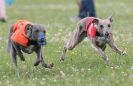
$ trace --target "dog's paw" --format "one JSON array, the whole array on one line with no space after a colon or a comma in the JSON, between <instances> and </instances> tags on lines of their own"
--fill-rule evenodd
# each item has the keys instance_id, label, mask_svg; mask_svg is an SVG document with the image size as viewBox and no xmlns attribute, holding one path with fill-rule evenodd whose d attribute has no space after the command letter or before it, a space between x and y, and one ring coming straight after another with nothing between
<instances>
[{"instance_id":1,"label":"dog's paw","mask_svg":"<svg viewBox=\"0 0 133 86\"><path fill-rule=\"evenodd\" d=\"M62 64L64 61L64 59L61 58L60 61Z\"/></svg>"},{"instance_id":2,"label":"dog's paw","mask_svg":"<svg viewBox=\"0 0 133 86\"><path fill-rule=\"evenodd\" d=\"M126 51L123 51L121 55L127 55Z\"/></svg>"},{"instance_id":3,"label":"dog's paw","mask_svg":"<svg viewBox=\"0 0 133 86\"><path fill-rule=\"evenodd\" d=\"M21 61L25 61L25 59L23 55L24 54L19 54L19 56L21 60Z\"/></svg>"},{"instance_id":4,"label":"dog's paw","mask_svg":"<svg viewBox=\"0 0 133 86\"><path fill-rule=\"evenodd\" d=\"M110 63L109 59L108 61L107 59L104 63L107 65L111 64Z\"/></svg>"},{"instance_id":5,"label":"dog's paw","mask_svg":"<svg viewBox=\"0 0 133 86\"><path fill-rule=\"evenodd\" d=\"M21 61L25 61L25 58L21 58L20 57Z\"/></svg>"},{"instance_id":6,"label":"dog's paw","mask_svg":"<svg viewBox=\"0 0 133 86\"><path fill-rule=\"evenodd\" d=\"M46 68L53 69L51 68L55 65L52 63L50 64L43 64L41 65Z\"/></svg>"},{"instance_id":7,"label":"dog's paw","mask_svg":"<svg viewBox=\"0 0 133 86\"><path fill-rule=\"evenodd\" d=\"M34 64L34 66L38 66L40 62L41 61L36 61Z\"/></svg>"},{"instance_id":8,"label":"dog's paw","mask_svg":"<svg viewBox=\"0 0 133 86\"><path fill-rule=\"evenodd\" d=\"M62 55L60 58L60 62L63 63L65 59Z\"/></svg>"},{"instance_id":9,"label":"dog's paw","mask_svg":"<svg viewBox=\"0 0 133 86\"><path fill-rule=\"evenodd\" d=\"M51 68L55 65L52 63L50 65L49 63L49 68Z\"/></svg>"}]
</instances>

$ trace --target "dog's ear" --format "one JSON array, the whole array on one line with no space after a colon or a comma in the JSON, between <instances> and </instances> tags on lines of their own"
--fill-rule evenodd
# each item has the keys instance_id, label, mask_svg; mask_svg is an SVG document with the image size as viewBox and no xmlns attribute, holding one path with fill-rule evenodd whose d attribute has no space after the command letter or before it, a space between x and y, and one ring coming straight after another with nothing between
<instances>
[{"instance_id":1,"label":"dog's ear","mask_svg":"<svg viewBox=\"0 0 133 86\"><path fill-rule=\"evenodd\" d=\"M44 26L42 26L43 33L46 35L47 35L47 32Z\"/></svg>"},{"instance_id":2,"label":"dog's ear","mask_svg":"<svg viewBox=\"0 0 133 86\"><path fill-rule=\"evenodd\" d=\"M113 18L111 17L114 15L112 15L107 18L110 20L108 21L113 22Z\"/></svg>"},{"instance_id":3,"label":"dog's ear","mask_svg":"<svg viewBox=\"0 0 133 86\"><path fill-rule=\"evenodd\" d=\"M32 34L32 31L33 25L29 24L27 24L25 28L26 28L26 32L25 33L27 38L30 38Z\"/></svg>"},{"instance_id":4,"label":"dog's ear","mask_svg":"<svg viewBox=\"0 0 133 86\"><path fill-rule=\"evenodd\" d=\"M95 19L93 19L92 23L96 25L98 25L99 21L96 17Z\"/></svg>"},{"instance_id":5,"label":"dog's ear","mask_svg":"<svg viewBox=\"0 0 133 86\"><path fill-rule=\"evenodd\" d=\"M43 30L44 34L46 34L46 30L44 28Z\"/></svg>"}]
</instances>

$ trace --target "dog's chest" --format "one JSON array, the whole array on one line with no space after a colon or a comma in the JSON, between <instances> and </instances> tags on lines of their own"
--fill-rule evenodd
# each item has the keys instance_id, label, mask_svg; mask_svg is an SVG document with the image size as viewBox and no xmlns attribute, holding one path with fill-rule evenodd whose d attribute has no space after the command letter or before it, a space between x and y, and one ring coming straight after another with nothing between
<instances>
[{"instance_id":1,"label":"dog's chest","mask_svg":"<svg viewBox=\"0 0 133 86\"><path fill-rule=\"evenodd\" d=\"M37 49L38 45L36 41L29 41L28 46L29 47L24 48L26 47L21 47L22 51L29 54L33 53L36 49Z\"/></svg>"},{"instance_id":2,"label":"dog's chest","mask_svg":"<svg viewBox=\"0 0 133 86\"><path fill-rule=\"evenodd\" d=\"M34 52L36 48L34 45L31 45L27 47L26 48L22 47L21 48L23 52L30 54Z\"/></svg>"},{"instance_id":3,"label":"dog's chest","mask_svg":"<svg viewBox=\"0 0 133 86\"><path fill-rule=\"evenodd\" d=\"M107 43L107 38L103 37L97 37L96 42L99 46L103 45Z\"/></svg>"}]
</instances>

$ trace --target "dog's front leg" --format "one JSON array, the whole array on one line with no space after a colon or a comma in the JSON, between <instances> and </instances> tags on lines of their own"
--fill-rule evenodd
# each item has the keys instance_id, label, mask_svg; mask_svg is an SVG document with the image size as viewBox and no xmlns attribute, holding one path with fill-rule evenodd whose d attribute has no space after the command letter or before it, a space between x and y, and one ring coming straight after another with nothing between
<instances>
[{"instance_id":1,"label":"dog's front leg","mask_svg":"<svg viewBox=\"0 0 133 86\"><path fill-rule=\"evenodd\" d=\"M109 60L108 57L102 49L96 45L96 39L94 38L91 39L92 45L92 46L95 50L96 51L100 54L102 58L105 62L107 64L109 64Z\"/></svg>"},{"instance_id":2,"label":"dog's front leg","mask_svg":"<svg viewBox=\"0 0 133 86\"><path fill-rule=\"evenodd\" d=\"M46 68L52 68L53 67L53 63L51 64L46 64L43 59L42 50L41 52L41 47L40 47L36 50L37 58L37 59L35 63L34 62L34 66L37 66L41 61L42 66Z\"/></svg>"},{"instance_id":3,"label":"dog's front leg","mask_svg":"<svg viewBox=\"0 0 133 86\"><path fill-rule=\"evenodd\" d=\"M40 47L37 47L35 51L36 55L37 58L35 64L34 62L34 66L38 66L41 61L41 57L40 53L41 55L40 51Z\"/></svg>"},{"instance_id":4,"label":"dog's front leg","mask_svg":"<svg viewBox=\"0 0 133 86\"><path fill-rule=\"evenodd\" d=\"M109 45L113 50L114 51L117 53L121 55L125 55L126 53L127 52L123 51L117 47L115 43L114 42L113 35L111 33L109 39L108 43Z\"/></svg>"},{"instance_id":5,"label":"dog's front leg","mask_svg":"<svg viewBox=\"0 0 133 86\"><path fill-rule=\"evenodd\" d=\"M113 50L114 51L119 54L122 55L127 54L121 50L113 43L109 43L109 45Z\"/></svg>"},{"instance_id":6,"label":"dog's front leg","mask_svg":"<svg viewBox=\"0 0 133 86\"><path fill-rule=\"evenodd\" d=\"M49 64L46 64L43 59L43 56L41 54L41 60L42 66L46 68L50 68L50 69L55 65L53 63Z\"/></svg>"},{"instance_id":7,"label":"dog's front leg","mask_svg":"<svg viewBox=\"0 0 133 86\"><path fill-rule=\"evenodd\" d=\"M41 45L40 50L41 62L43 67L48 68L52 68L54 64L53 63L49 64L46 64L43 59L43 55L41 50L43 49L41 49L42 47Z\"/></svg>"}]
</instances>

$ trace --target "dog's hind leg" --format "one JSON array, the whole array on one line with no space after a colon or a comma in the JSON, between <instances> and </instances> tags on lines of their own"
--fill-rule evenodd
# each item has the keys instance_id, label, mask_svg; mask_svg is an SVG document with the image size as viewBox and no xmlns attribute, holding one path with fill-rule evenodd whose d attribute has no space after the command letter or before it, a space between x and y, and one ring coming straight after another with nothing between
<instances>
[{"instance_id":1,"label":"dog's hind leg","mask_svg":"<svg viewBox=\"0 0 133 86\"><path fill-rule=\"evenodd\" d=\"M17 49L17 51L16 51L18 56L20 57L21 61L25 61L25 59L22 52L21 51Z\"/></svg>"},{"instance_id":2,"label":"dog's hind leg","mask_svg":"<svg viewBox=\"0 0 133 86\"><path fill-rule=\"evenodd\" d=\"M15 67L16 73L16 74L19 78L19 72L17 64L17 55L13 46L10 47L12 47L10 51L11 56Z\"/></svg>"},{"instance_id":3,"label":"dog's hind leg","mask_svg":"<svg viewBox=\"0 0 133 86\"><path fill-rule=\"evenodd\" d=\"M60 61L63 62L65 58L65 53L66 55L67 50L73 50L77 44L78 45L87 35L86 31L83 31L82 33L82 29L83 29L80 25L72 34L69 41L67 41L66 45L65 45L61 55Z\"/></svg>"},{"instance_id":4,"label":"dog's hind leg","mask_svg":"<svg viewBox=\"0 0 133 86\"><path fill-rule=\"evenodd\" d=\"M21 51L20 47L12 41L11 41L16 53L19 57L20 57L21 61L25 61L25 59L22 52Z\"/></svg>"}]
</instances>

